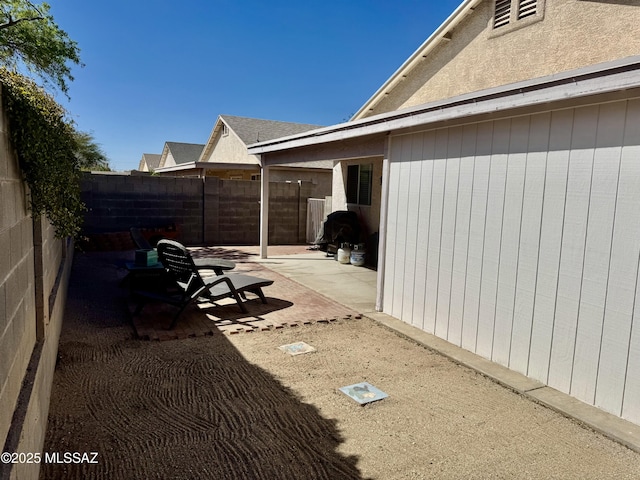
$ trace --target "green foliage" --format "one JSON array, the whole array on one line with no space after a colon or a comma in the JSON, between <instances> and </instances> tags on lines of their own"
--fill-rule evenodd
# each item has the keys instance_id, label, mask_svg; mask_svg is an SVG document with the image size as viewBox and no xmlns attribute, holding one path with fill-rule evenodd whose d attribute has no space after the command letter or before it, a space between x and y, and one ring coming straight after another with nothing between
<instances>
[{"instance_id":1,"label":"green foliage","mask_svg":"<svg viewBox=\"0 0 640 480\"><path fill-rule=\"evenodd\" d=\"M30 73L36 74L43 79L45 84L53 84L66 94L68 90L67 81L73 81L70 64L82 65L79 56L80 51L76 42L70 39L66 32L58 27L49 11L50 7L46 2L38 6L27 0L0 0L0 62L10 69L15 70L23 65Z\"/></svg>"},{"instance_id":2,"label":"green foliage","mask_svg":"<svg viewBox=\"0 0 640 480\"><path fill-rule=\"evenodd\" d=\"M77 156L78 144L78 135L71 122L67 120L65 110L48 94L32 80L5 69L0 69L0 82L2 86L2 99L9 122L9 132L12 146L18 158L20 166L30 190L30 207L34 215L45 214L55 229L57 237L75 236L79 233L82 221L82 212L86 209L80 198L80 163Z\"/></svg>"},{"instance_id":3,"label":"green foliage","mask_svg":"<svg viewBox=\"0 0 640 480\"><path fill-rule=\"evenodd\" d=\"M80 169L84 171L110 171L108 160L105 154L96 142L91 134L84 132L76 132L75 137L76 147L75 145L76 158Z\"/></svg>"}]
</instances>

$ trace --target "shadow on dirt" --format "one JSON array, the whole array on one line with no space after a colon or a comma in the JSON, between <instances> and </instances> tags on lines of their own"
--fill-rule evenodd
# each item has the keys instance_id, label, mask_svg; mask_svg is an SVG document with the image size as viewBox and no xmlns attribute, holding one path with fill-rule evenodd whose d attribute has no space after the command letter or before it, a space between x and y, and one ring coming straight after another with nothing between
<instances>
[{"instance_id":1,"label":"shadow on dirt","mask_svg":"<svg viewBox=\"0 0 640 480\"><path fill-rule=\"evenodd\" d=\"M98 452L97 464L43 463L40 476L45 479L135 478L290 479L361 479L357 457L343 455L337 451L343 441L335 420L324 418L314 406L305 403L268 372L246 361L224 334L164 342L136 340L124 307L126 291L118 287L118 270L92 256L79 255L75 258L53 387L44 452Z\"/></svg>"}]
</instances>

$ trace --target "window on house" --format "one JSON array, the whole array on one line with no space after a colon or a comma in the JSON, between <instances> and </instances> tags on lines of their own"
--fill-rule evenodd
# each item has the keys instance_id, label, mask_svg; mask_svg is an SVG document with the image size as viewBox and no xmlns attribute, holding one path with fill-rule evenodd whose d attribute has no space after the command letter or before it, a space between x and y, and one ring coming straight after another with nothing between
<instances>
[{"instance_id":1,"label":"window on house","mask_svg":"<svg viewBox=\"0 0 640 480\"><path fill-rule=\"evenodd\" d=\"M540 14L545 0L495 0L494 22L493 25L494 29L498 29L502 27L510 26L515 27L529 23L519 24L518 22L524 19L534 20L542 18Z\"/></svg>"},{"instance_id":2,"label":"window on house","mask_svg":"<svg viewBox=\"0 0 640 480\"><path fill-rule=\"evenodd\" d=\"M349 165L347 168L347 203L351 204L366 205L371 205L372 188L373 168L373 164L364 164L360 165Z\"/></svg>"},{"instance_id":3,"label":"window on house","mask_svg":"<svg viewBox=\"0 0 640 480\"><path fill-rule=\"evenodd\" d=\"M229 133L228 127L227 125L223 123L222 126L222 136L227 136Z\"/></svg>"},{"instance_id":4,"label":"window on house","mask_svg":"<svg viewBox=\"0 0 640 480\"><path fill-rule=\"evenodd\" d=\"M261 174L252 174L251 176L251 180L254 181L260 181L261 179Z\"/></svg>"}]
</instances>

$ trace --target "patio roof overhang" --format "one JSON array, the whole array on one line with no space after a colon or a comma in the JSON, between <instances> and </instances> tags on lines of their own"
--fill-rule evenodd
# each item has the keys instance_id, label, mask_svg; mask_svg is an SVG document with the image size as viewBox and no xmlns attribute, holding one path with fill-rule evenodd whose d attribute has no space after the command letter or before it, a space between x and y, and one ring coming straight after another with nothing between
<instances>
[{"instance_id":1,"label":"patio roof overhang","mask_svg":"<svg viewBox=\"0 0 640 480\"><path fill-rule=\"evenodd\" d=\"M269 170L271 165L285 161L289 158L296 158L298 162L328 158L339 160L352 158L357 154L381 155L383 160L382 198L386 198L389 179L389 164L386 138L391 134L398 134L429 130L441 127L467 124L504 117L522 115L626 99L640 98L640 55L623 59L462 95L409 108L309 131L299 134L254 144L248 147L248 153L259 156L262 166L260 244L261 258L267 258L268 236L268 226ZM382 309L384 258L379 265L376 310ZM380 250L385 249L384 234L381 227ZM383 199L381 207L381 218L386 216L386 207Z\"/></svg>"},{"instance_id":2,"label":"patio roof overhang","mask_svg":"<svg viewBox=\"0 0 640 480\"><path fill-rule=\"evenodd\" d=\"M178 165L156 169L155 172L159 173L178 172L189 170L203 170L201 171L210 170L259 170L260 166L257 164L233 163L192 162L186 162Z\"/></svg>"}]
</instances>

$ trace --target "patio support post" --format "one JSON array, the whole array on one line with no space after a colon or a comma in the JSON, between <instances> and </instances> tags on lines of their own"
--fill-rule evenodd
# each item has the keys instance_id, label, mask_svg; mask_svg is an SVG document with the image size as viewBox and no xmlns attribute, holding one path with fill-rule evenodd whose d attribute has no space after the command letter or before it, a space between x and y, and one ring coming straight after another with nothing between
<instances>
[{"instance_id":1,"label":"patio support post","mask_svg":"<svg viewBox=\"0 0 640 480\"><path fill-rule=\"evenodd\" d=\"M388 135L385 140L382 174L381 202L380 209L379 235L378 254L377 277L376 299L375 310L379 312L383 311L385 262L386 244L386 233L388 213L389 184L390 168L390 161L389 156L391 139Z\"/></svg>"},{"instance_id":2,"label":"patio support post","mask_svg":"<svg viewBox=\"0 0 640 480\"><path fill-rule=\"evenodd\" d=\"M262 163L261 172L261 190L260 213L260 258L267 259L268 239L268 226L269 204L269 168L265 160L261 158Z\"/></svg>"}]
</instances>

